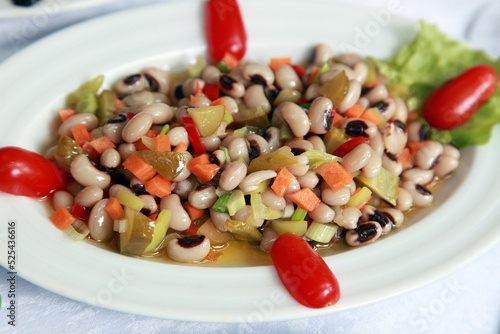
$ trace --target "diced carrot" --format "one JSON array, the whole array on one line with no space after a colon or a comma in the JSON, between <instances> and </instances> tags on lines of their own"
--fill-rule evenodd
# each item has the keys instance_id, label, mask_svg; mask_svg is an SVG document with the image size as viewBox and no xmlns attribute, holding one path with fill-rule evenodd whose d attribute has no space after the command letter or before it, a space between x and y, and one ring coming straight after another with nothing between
<instances>
[{"instance_id":1,"label":"diced carrot","mask_svg":"<svg viewBox=\"0 0 500 334\"><path fill-rule=\"evenodd\" d=\"M200 165L198 164L204 165L209 164L209 155L207 154L202 154L188 161L187 166L188 170L192 171L191 169L196 165Z\"/></svg>"},{"instance_id":2,"label":"diced carrot","mask_svg":"<svg viewBox=\"0 0 500 334\"><path fill-rule=\"evenodd\" d=\"M408 113L407 122L409 122L413 120L418 118L419 116L418 112L416 111L409 111Z\"/></svg>"},{"instance_id":3,"label":"diced carrot","mask_svg":"<svg viewBox=\"0 0 500 334\"><path fill-rule=\"evenodd\" d=\"M320 204L321 200L314 194L310 188L304 188L298 191L287 195L287 197L300 207L302 209L308 211L312 211Z\"/></svg>"},{"instance_id":4,"label":"diced carrot","mask_svg":"<svg viewBox=\"0 0 500 334\"><path fill-rule=\"evenodd\" d=\"M322 176L325 181L330 187L333 191L337 191L341 189L345 186L349 184L353 181L352 175L342 166L335 160L332 160L326 163L325 163L316 169L316 172Z\"/></svg>"},{"instance_id":5,"label":"diced carrot","mask_svg":"<svg viewBox=\"0 0 500 334\"><path fill-rule=\"evenodd\" d=\"M280 197L284 197L287 190L294 177L286 168L282 168L278 173L274 180L272 186L271 184L272 191L273 189L276 194L276 195Z\"/></svg>"},{"instance_id":6,"label":"diced carrot","mask_svg":"<svg viewBox=\"0 0 500 334\"><path fill-rule=\"evenodd\" d=\"M171 181L159 174L158 174L152 178L144 184L145 188L146 191L152 195L162 198L166 196L171 194L172 187L171 185Z\"/></svg>"},{"instance_id":7,"label":"diced carrot","mask_svg":"<svg viewBox=\"0 0 500 334\"><path fill-rule=\"evenodd\" d=\"M98 152L99 156L100 155L105 151L110 148L116 148L116 146L107 136L103 136L93 140L88 143Z\"/></svg>"},{"instance_id":8,"label":"diced carrot","mask_svg":"<svg viewBox=\"0 0 500 334\"><path fill-rule=\"evenodd\" d=\"M407 146L405 149L396 155L397 159L397 161L401 163L404 171L405 170L410 168L413 166L412 155L410 150Z\"/></svg>"},{"instance_id":9,"label":"diced carrot","mask_svg":"<svg viewBox=\"0 0 500 334\"><path fill-rule=\"evenodd\" d=\"M124 216L124 211L122 206L116 197L110 197L107 202L104 208L105 211L114 219L118 219Z\"/></svg>"},{"instance_id":10,"label":"diced carrot","mask_svg":"<svg viewBox=\"0 0 500 334\"><path fill-rule=\"evenodd\" d=\"M298 64L293 64L291 65L294 70L298 76L300 78L301 78L305 75L306 71L305 71L304 67Z\"/></svg>"},{"instance_id":11,"label":"diced carrot","mask_svg":"<svg viewBox=\"0 0 500 334\"><path fill-rule=\"evenodd\" d=\"M237 67L239 62L238 61L233 55L229 53L225 53L221 61L224 61L229 68L232 69L236 68Z\"/></svg>"},{"instance_id":12,"label":"diced carrot","mask_svg":"<svg viewBox=\"0 0 500 334\"><path fill-rule=\"evenodd\" d=\"M120 99L116 98L115 101L115 106L116 110L120 109L127 106L127 104L123 101Z\"/></svg>"},{"instance_id":13,"label":"diced carrot","mask_svg":"<svg viewBox=\"0 0 500 334\"><path fill-rule=\"evenodd\" d=\"M196 227L192 224L191 224L188 229L187 229L183 232L188 236L194 236L198 235L198 231L197 233L198 228Z\"/></svg>"},{"instance_id":14,"label":"diced carrot","mask_svg":"<svg viewBox=\"0 0 500 334\"><path fill-rule=\"evenodd\" d=\"M200 209L193 207L187 200L184 204L184 208L185 207L187 212L190 217L191 221L193 221L201 217L205 214L205 210L204 209Z\"/></svg>"},{"instance_id":15,"label":"diced carrot","mask_svg":"<svg viewBox=\"0 0 500 334\"><path fill-rule=\"evenodd\" d=\"M375 125L377 126L382 122L382 118L380 117L383 117L380 112L379 112L373 108L368 108L359 117L363 119L367 120L371 122Z\"/></svg>"},{"instance_id":16,"label":"diced carrot","mask_svg":"<svg viewBox=\"0 0 500 334\"><path fill-rule=\"evenodd\" d=\"M75 220L75 219L72 215L66 208L67 207L60 206L50 217L50 219L53 223L58 229L63 230L67 229Z\"/></svg>"},{"instance_id":17,"label":"diced carrot","mask_svg":"<svg viewBox=\"0 0 500 334\"><path fill-rule=\"evenodd\" d=\"M148 216L149 219L153 221L155 221L157 218L157 214L152 214Z\"/></svg>"},{"instance_id":18,"label":"diced carrot","mask_svg":"<svg viewBox=\"0 0 500 334\"><path fill-rule=\"evenodd\" d=\"M319 73L320 72L320 68L318 67L313 67L313 68L309 77L307 81L308 85L311 85L313 82L315 78Z\"/></svg>"},{"instance_id":19,"label":"diced carrot","mask_svg":"<svg viewBox=\"0 0 500 334\"><path fill-rule=\"evenodd\" d=\"M269 67L274 71L272 72L276 71L277 68L282 65L286 65L286 64L290 65L292 64L292 60L291 57L279 57L274 58L271 58Z\"/></svg>"},{"instance_id":20,"label":"diced carrot","mask_svg":"<svg viewBox=\"0 0 500 334\"><path fill-rule=\"evenodd\" d=\"M159 135L159 132L156 130L151 129L149 130L148 131L145 136L150 138L154 138Z\"/></svg>"},{"instance_id":21,"label":"diced carrot","mask_svg":"<svg viewBox=\"0 0 500 334\"><path fill-rule=\"evenodd\" d=\"M136 155L132 153L123 163L124 168L128 170L142 182L145 183L156 175L156 172L151 165L150 165Z\"/></svg>"},{"instance_id":22,"label":"diced carrot","mask_svg":"<svg viewBox=\"0 0 500 334\"><path fill-rule=\"evenodd\" d=\"M196 80L195 82L196 86L195 91L195 95L202 94L203 94L203 92L202 88L200 84L200 80Z\"/></svg>"},{"instance_id":23,"label":"diced carrot","mask_svg":"<svg viewBox=\"0 0 500 334\"><path fill-rule=\"evenodd\" d=\"M202 103L203 100L200 98L194 95L190 95L190 101L192 104L201 103Z\"/></svg>"},{"instance_id":24,"label":"diced carrot","mask_svg":"<svg viewBox=\"0 0 500 334\"><path fill-rule=\"evenodd\" d=\"M188 147L182 142L180 142L174 149L174 150L172 151L177 152L187 151Z\"/></svg>"},{"instance_id":25,"label":"diced carrot","mask_svg":"<svg viewBox=\"0 0 500 334\"><path fill-rule=\"evenodd\" d=\"M220 169L220 166L219 166L215 164L197 164L192 166L190 170L201 182L205 183L213 179L214 177Z\"/></svg>"},{"instance_id":26,"label":"diced carrot","mask_svg":"<svg viewBox=\"0 0 500 334\"><path fill-rule=\"evenodd\" d=\"M418 151L427 141L421 141L417 142L407 143L407 146L412 154Z\"/></svg>"},{"instance_id":27,"label":"diced carrot","mask_svg":"<svg viewBox=\"0 0 500 334\"><path fill-rule=\"evenodd\" d=\"M156 151L160 152L171 151L171 147L170 140L169 136L165 134L166 135L159 135L155 137L154 136L155 147Z\"/></svg>"},{"instance_id":28,"label":"diced carrot","mask_svg":"<svg viewBox=\"0 0 500 334\"><path fill-rule=\"evenodd\" d=\"M349 118L358 118L362 115L365 110L365 107L359 104L354 104L353 106L348 109L345 113L345 116Z\"/></svg>"},{"instance_id":29,"label":"diced carrot","mask_svg":"<svg viewBox=\"0 0 500 334\"><path fill-rule=\"evenodd\" d=\"M367 87L372 87L380 83L380 80L377 78L373 79L370 83L368 83Z\"/></svg>"},{"instance_id":30,"label":"diced carrot","mask_svg":"<svg viewBox=\"0 0 500 334\"><path fill-rule=\"evenodd\" d=\"M76 110L70 109L61 109L59 110L58 111L59 115L62 122L66 121L68 119L77 113Z\"/></svg>"},{"instance_id":31,"label":"diced carrot","mask_svg":"<svg viewBox=\"0 0 500 334\"><path fill-rule=\"evenodd\" d=\"M331 126L333 127L340 123L340 122L345 118L338 113L339 112L336 112L332 113L332 119Z\"/></svg>"},{"instance_id":32,"label":"diced carrot","mask_svg":"<svg viewBox=\"0 0 500 334\"><path fill-rule=\"evenodd\" d=\"M224 99L223 98L219 98L217 99L213 101L212 101L211 105L213 106L220 105L224 105L227 111L229 112L229 108Z\"/></svg>"},{"instance_id":33,"label":"diced carrot","mask_svg":"<svg viewBox=\"0 0 500 334\"><path fill-rule=\"evenodd\" d=\"M82 147L85 143L90 142L92 139L90 134L87 128L84 124L79 124L72 128L71 127L71 132L77 144Z\"/></svg>"},{"instance_id":34,"label":"diced carrot","mask_svg":"<svg viewBox=\"0 0 500 334\"><path fill-rule=\"evenodd\" d=\"M83 144L82 148L86 151L93 161L97 161L99 158L99 154L94 147L90 145L90 142L87 142Z\"/></svg>"}]
</instances>

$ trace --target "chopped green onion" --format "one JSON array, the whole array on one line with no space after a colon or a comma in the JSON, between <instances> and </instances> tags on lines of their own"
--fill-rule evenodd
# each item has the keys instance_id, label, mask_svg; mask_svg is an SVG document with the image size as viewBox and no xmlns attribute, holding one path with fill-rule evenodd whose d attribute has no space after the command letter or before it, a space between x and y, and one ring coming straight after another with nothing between
<instances>
[{"instance_id":1,"label":"chopped green onion","mask_svg":"<svg viewBox=\"0 0 500 334\"><path fill-rule=\"evenodd\" d=\"M68 234L69 238L75 241L80 241L86 238L90 231L87 225L83 222L77 219L69 227L66 231L67 235Z\"/></svg>"},{"instance_id":2,"label":"chopped green onion","mask_svg":"<svg viewBox=\"0 0 500 334\"><path fill-rule=\"evenodd\" d=\"M228 65L224 60L223 60L216 64L216 66L222 73L226 73L226 74L231 72L231 68Z\"/></svg>"},{"instance_id":3,"label":"chopped green onion","mask_svg":"<svg viewBox=\"0 0 500 334\"><path fill-rule=\"evenodd\" d=\"M307 215L308 211L305 210L299 207L297 207L294 213L291 218L291 221L300 221L305 220L305 218Z\"/></svg>"},{"instance_id":4,"label":"chopped green onion","mask_svg":"<svg viewBox=\"0 0 500 334\"><path fill-rule=\"evenodd\" d=\"M229 155L228 148L223 146L219 147L219 149L223 151L225 154L225 164L227 164L231 163L231 159Z\"/></svg>"},{"instance_id":5,"label":"chopped green onion","mask_svg":"<svg viewBox=\"0 0 500 334\"><path fill-rule=\"evenodd\" d=\"M230 198L231 194L229 193L223 193L214 204L212 207L214 211L223 213L227 213L228 211L228 202Z\"/></svg>"},{"instance_id":6,"label":"chopped green onion","mask_svg":"<svg viewBox=\"0 0 500 334\"><path fill-rule=\"evenodd\" d=\"M116 232L122 233L125 232L127 227L128 221L126 218L124 218L120 219L114 220L113 225L113 230Z\"/></svg>"},{"instance_id":7,"label":"chopped green onion","mask_svg":"<svg viewBox=\"0 0 500 334\"><path fill-rule=\"evenodd\" d=\"M164 135L168 133L170 129L170 125L169 124L165 124L160 132L160 135Z\"/></svg>"},{"instance_id":8,"label":"chopped green onion","mask_svg":"<svg viewBox=\"0 0 500 334\"><path fill-rule=\"evenodd\" d=\"M334 224L325 224L314 222L313 221L307 230L306 235L309 239L322 243L326 243L330 242L333 237L338 229L338 225Z\"/></svg>"},{"instance_id":9,"label":"chopped green onion","mask_svg":"<svg viewBox=\"0 0 500 334\"><path fill-rule=\"evenodd\" d=\"M226 109L224 114L223 121L224 122L227 124L229 124L233 121L233 117L230 112Z\"/></svg>"}]
</instances>

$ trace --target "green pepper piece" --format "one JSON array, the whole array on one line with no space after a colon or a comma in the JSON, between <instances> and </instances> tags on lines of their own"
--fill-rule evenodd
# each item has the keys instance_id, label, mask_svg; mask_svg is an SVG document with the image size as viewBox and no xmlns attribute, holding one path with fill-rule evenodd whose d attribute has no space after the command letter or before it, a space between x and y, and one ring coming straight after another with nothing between
<instances>
[{"instance_id":1,"label":"green pepper piece","mask_svg":"<svg viewBox=\"0 0 500 334\"><path fill-rule=\"evenodd\" d=\"M98 105L96 114L99 120L99 125L104 125L110 118L114 117L116 108L115 102L117 97L116 93L110 90L105 90L98 96Z\"/></svg>"},{"instance_id":2,"label":"green pepper piece","mask_svg":"<svg viewBox=\"0 0 500 334\"><path fill-rule=\"evenodd\" d=\"M82 91L77 101L76 106L75 108L78 113L88 113L95 114L98 106L97 98L96 97L91 91L87 90L83 91Z\"/></svg>"}]
</instances>

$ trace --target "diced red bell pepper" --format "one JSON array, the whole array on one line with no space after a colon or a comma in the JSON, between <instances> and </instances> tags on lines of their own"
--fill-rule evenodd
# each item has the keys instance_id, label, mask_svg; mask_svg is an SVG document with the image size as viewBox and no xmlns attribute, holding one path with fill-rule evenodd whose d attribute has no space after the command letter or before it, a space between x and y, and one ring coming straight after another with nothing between
<instances>
[{"instance_id":1,"label":"diced red bell pepper","mask_svg":"<svg viewBox=\"0 0 500 334\"><path fill-rule=\"evenodd\" d=\"M202 154L206 152L206 150L203 144L199 135L196 127L192 118L190 117L185 117L181 120L183 120L184 126L188 134L189 139L192 146L196 154Z\"/></svg>"},{"instance_id":2,"label":"diced red bell pepper","mask_svg":"<svg viewBox=\"0 0 500 334\"><path fill-rule=\"evenodd\" d=\"M72 213L71 213L73 217L82 221L86 223L88 222L90 214L90 210L82 206L75 203L74 203L72 207Z\"/></svg>"},{"instance_id":3,"label":"diced red bell pepper","mask_svg":"<svg viewBox=\"0 0 500 334\"><path fill-rule=\"evenodd\" d=\"M353 149L357 146L359 145L367 142L365 138L363 137L356 137L352 139L347 141L338 147L332 154L339 157L343 157Z\"/></svg>"}]
</instances>

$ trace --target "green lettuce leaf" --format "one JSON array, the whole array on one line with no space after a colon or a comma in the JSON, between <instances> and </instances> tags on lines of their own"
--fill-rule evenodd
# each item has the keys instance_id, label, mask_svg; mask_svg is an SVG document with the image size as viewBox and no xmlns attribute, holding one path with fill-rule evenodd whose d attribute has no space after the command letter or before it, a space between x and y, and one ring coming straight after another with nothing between
<instances>
[{"instance_id":1,"label":"green lettuce leaf","mask_svg":"<svg viewBox=\"0 0 500 334\"><path fill-rule=\"evenodd\" d=\"M478 64L488 64L494 66L500 74L500 60L492 60L484 51L474 50L459 41L451 40L437 29L436 25L420 22L418 26L417 35L411 43L401 48L399 52L391 58L383 60L373 59L381 73L393 83L389 87L409 97L406 101L410 110L416 110L421 114L422 105L431 92L447 80L456 76L471 67ZM461 149L473 145L479 145L487 143L491 136L492 129L496 123L500 123L500 88L495 93L466 124L449 131L445 134L434 131L439 138L451 138L451 142Z\"/></svg>"}]
</instances>

